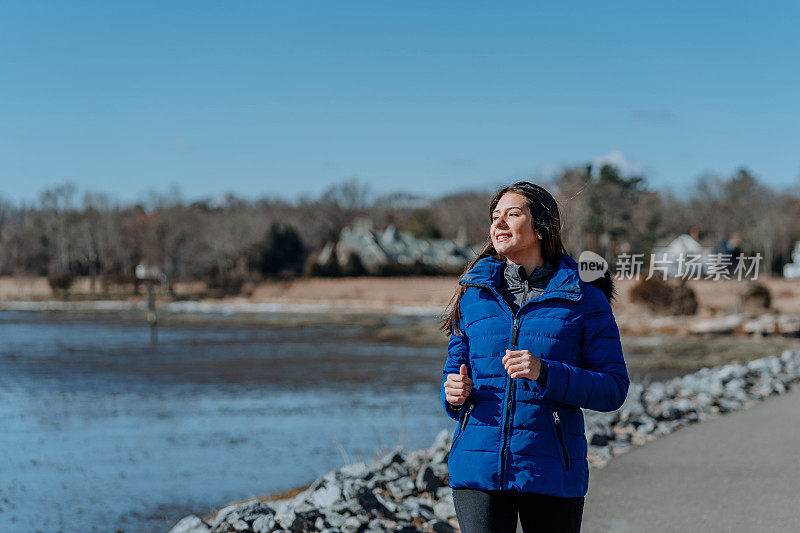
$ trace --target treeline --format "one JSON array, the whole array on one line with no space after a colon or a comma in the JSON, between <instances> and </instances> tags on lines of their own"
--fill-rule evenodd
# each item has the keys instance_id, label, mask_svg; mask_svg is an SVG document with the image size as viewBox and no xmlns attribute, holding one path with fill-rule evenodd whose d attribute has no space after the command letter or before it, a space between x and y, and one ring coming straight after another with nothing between
<instances>
[{"instance_id":1,"label":"treeline","mask_svg":"<svg viewBox=\"0 0 800 533\"><path fill-rule=\"evenodd\" d=\"M376 197L365 182L350 179L330 187L317 197L289 201L279 198L243 199L230 195L214 200L185 201L178 191L152 194L140 203L124 205L107 195L89 192L79 197L76 187L68 182L41 192L37 203L18 205L0 199L0 275L43 275L66 280L73 276L90 276L93 287L103 288L122 283L136 283L134 273L137 264L155 265L164 271L171 282L197 280L235 292L244 281L276 276L364 274L356 259L333 272L315 266L316 255L327 242L336 240L342 228L359 219L370 219L376 229L391 225L425 238L455 238L462 230L471 244L484 241L489 221L487 202L493 191L470 191L431 199L405 192ZM563 215L565 244L572 254L588 248L610 259L620 252L649 253L655 244L698 227L704 244L713 244L735 231L742 236L744 253L760 252L771 270L777 273L788 260L793 242L800 238L800 191L774 191L743 168L730 177L701 176L683 198L650 189L644 176L623 176L611 165L598 170L584 167L568 169L548 182L540 182L558 198Z\"/></svg>"},{"instance_id":2,"label":"treeline","mask_svg":"<svg viewBox=\"0 0 800 533\"><path fill-rule=\"evenodd\" d=\"M778 191L762 183L745 168L741 168L731 176L703 175L680 197L648 188L645 176L623 177L614 167L604 166L595 174L590 167L565 172L555 180L567 228L565 242L568 250L593 250L612 261L620 253L644 253L647 259L653 248L680 234L696 229L701 244L716 247L733 233L738 233L742 240L741 251L748 257L760 252L762 259L760 272L781 273L784 264L791 261L791 252L794 242L800 239L800 184L792 189Z\"/></svg>"},{"instance_id":3,"label":"treeline","mask_svg":"<svg viewBox=\"0 0 800 533\"><path fill-rule=\"evenodd\" d=\"M202 280L212 288L234 293L246 282L271 277L289 277L301 275L360 275L366 272L356 259L335 268L316 268L316 255L326 243L337 240L342 229L359 219L371 219L377 229L393 224L420 237L438 237L457 234L460 226L466 226L469 238L480 239L482 231L474 216L476 210L485 211L486 192L467 192L433 200L409 193L398 193L375 197L365 182L348 180L332 186L315 198L303 198L293 202L279 198L243 199L229 194L221 198L185 201L177 189L166 193L150 192L146 200L130 205L124 205L104 194L89 192L79 196L75 184L65 183L43 191L34 205L16 205L0 197L0 275L32 275L49 276L54 289L67 289L75 276L89 276L93 290L107 290L112 286L132 283L139 291L134 269L140 264L155 266L163 271L170 282ZM402 274L402 270L389 265L379 271L381 275ZM453 212L453 217L441 217L438 213L441 208Z\"/></svg>"}]
</instances>

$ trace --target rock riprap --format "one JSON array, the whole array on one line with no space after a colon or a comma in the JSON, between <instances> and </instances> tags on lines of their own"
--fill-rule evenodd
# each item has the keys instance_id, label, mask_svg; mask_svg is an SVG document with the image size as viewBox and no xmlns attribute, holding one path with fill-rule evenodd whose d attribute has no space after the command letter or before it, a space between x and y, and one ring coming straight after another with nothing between
<instances>
[{"instance_id":1,"label":"rock riprap","mask_svg":"<svg viewBox=\"0 0 800 533\"><path fill-rule=\"evenodd\" d=\"M399 448L369 463L354 463L328 473L315 481L305 490L290 499L264 502L253 500L228 506L219 511L213 519L205 521L194 515L186 516L172 528L170 533L275 532L404 532L423 531L444 533L454 531L456 523L451 490L448 486L447 461L452 431L442 430L428 449L409 451ZM742 364L734 363L712 368L708 368L663 382L631 383L627 399L620 409L611 413L585 411L586 436L588 442L590 467L603 467L612 457L686 425L702 421L712 416L743 408L770 395L783 393L800 380L800 351L787 351L778 356L770 356Z\"/></svg>"}]
</instances>

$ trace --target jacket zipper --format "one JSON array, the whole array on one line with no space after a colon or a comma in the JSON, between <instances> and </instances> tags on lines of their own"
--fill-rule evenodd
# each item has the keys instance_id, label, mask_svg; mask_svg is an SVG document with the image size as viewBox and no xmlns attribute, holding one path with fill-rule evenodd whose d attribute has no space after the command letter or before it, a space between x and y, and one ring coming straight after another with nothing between
<instances>
[{"instance_id":1,"label":"jacket zipper","mask_svg":"<svg viewBox=\"0 0 800 533\"><path fill-rule=\"evenodd\" d=\"M563 439L563 435L559 416L556 410L553 410L552 413L555 424L556 429L565 465L565 469L569 470L569 459L568 455Z\"/></svg>"},{"instance_id":2,"label":"jacket zipper","mask_svg":"<svg viewBox=\"0 0 800 533\"><path fill-rule=\"evenodd\" d=\"M503 482L507 459L508 449L509 432L512 415L511 410L513 405L515 393L516 383L516 379L510 379L509 389L505 421L503 435L503 444L501 452L501 482ZM519 319L515 316L512 330L511 349L515 351L519 330Z\"/></svg>"},{"instance_id":3,"label":"jacket zipper","mask_svg":"<svg viewBox=\"0 0 800 533\"><path fill-rule=\"evenodd\" d=\"M451 451L457 441L458 441L466 426L468 418L472 409L474 408L475 403L470 403L469 407L465 411L462 419L460 425L459 431L451 445Z\"/></svg>"},{"instance_id":4,"label":"jacket zipper","mask_svg":"<svg viewBox=\"0 0 800 533\"><path fill-rule=\"evenodd\" d=\"M512 416L511 411L514 401L516 385L516 379L510 379L507 409L506 423L504 431L503 448L501 452L501 482L504 476L505 468L507 462L509 433L511 420ZM527 280L524 280L524 284L523 299L515 316L512 329L511 346L511 350L516 350L519 331L519 312L525 304L527 299L527 291L528 287Z\"/></svg>"}]
</instances>

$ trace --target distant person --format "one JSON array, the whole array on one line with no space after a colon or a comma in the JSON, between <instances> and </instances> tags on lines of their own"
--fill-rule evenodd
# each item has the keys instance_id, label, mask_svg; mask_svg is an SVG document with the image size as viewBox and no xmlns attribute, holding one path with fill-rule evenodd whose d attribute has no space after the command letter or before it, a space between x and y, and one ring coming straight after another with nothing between
<instances>
[{"instance_id":1,"label":"distant person","mask_svg":"<svg viewBox=\"0 0 800 533\"><path fill-rule=\"evenodd\" d=\"M527 182L520 182L498 191L489 203L489 238L483 251L466 267L441 328L451 334L441 387L441 400L446 413L457 422L449 457L449 484L452 489L457 518L463 533L516 532L518 517L525 532L580 532L588 478L587 446L582 408L600 411L618 410L627 396L629 380L618 329L610 304L615 289L609 272L592 284L581 280L576 262L566 252L562 244L560 216L556 202L544 188Z\"/></svg>"},{"instance_id":2,"label":"distant person","mask_svg":"<svg viewBox=\"0 0 800 533\"><path fill-rule=\"evenodd\" d=\"M723 257L721 262L725 267L728 272L737 264L742 254L741 242L742 242L740 234L734 231L725 238L721 240L715 250L716 253L726 254Z\"/></svg>"}]
</instances>

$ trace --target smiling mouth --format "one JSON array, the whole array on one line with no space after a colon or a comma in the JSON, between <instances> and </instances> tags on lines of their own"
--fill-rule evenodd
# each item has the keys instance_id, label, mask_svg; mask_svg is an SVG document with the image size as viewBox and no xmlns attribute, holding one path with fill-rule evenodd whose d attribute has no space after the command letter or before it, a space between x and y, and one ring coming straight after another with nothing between
<instances>
[{"instance_id":1,"label":"smiling mouth","mask_svg":"<svg viewBox=\"0 0 800 533\"><path fill-rule=\"evenodd\" d=\"M501 234L496 236L496 240L499 242L502 242L506 240L511 238L511 235L509 234Z\"/></svg>"}]
</instances>

